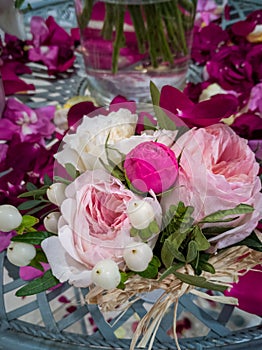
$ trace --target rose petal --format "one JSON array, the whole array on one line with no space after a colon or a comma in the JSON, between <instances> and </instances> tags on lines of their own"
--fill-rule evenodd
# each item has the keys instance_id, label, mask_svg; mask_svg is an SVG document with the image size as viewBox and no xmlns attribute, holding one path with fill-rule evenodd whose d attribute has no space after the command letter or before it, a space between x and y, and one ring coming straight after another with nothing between
<instances>
[{"instance_id":1,"label":"rose petal","mask_svg":"<svg viewBox=\"0 0 262 350\"><path fill-rule=\"evenodd\" d=\"M80 264L71 257L62 246L60 242L58 237L51 237L44 240L41 245L47 257L49 263L51 267L53 275L61 282L70 281L68 282L76 287L84 288L89 286L91 282L91 271L87 270L85 266Z\"/></svg>"}]
</instances>

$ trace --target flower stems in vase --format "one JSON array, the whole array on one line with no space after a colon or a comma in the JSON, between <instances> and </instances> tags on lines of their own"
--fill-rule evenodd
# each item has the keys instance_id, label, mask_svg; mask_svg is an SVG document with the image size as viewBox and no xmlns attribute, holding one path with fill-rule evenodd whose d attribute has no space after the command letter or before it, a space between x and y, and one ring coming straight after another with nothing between
<instances>
[{"instance_id":1,"label":"flower stems in vase","mask_svg":"<svg viewBox=\"0 0 262 350\"><path fill-rule=\"evenodd\" d=\"M137 55L146 55L148 52L147 61L147 65L154 69L158 69L161 65L173 67L177 58L188 55L188 45L189 37L193 27L197 2L196 0L156 0L151 2L143 1L139 4L126 1L104 2L104 16L103 23L100 34L101 39L112 42L112 56L111 69L113 74L118 73L119 65L122 48L128 48L129 43L126 39L126 34L134 33L136 38ZM80 29L84 30L92 17L93 8L96 3L94 0L85 0L81 13L77 12L78 21ZM125 27L129 27L128 31Z\"/></svg>"}]
</instances>

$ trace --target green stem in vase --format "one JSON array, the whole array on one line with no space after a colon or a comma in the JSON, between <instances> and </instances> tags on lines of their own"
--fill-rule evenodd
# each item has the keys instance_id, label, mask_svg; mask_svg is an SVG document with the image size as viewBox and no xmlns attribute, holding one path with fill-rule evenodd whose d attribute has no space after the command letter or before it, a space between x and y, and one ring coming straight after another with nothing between
<instances>
[{"instance_id":1,"label":"green stem in vase","mask_svg":"<svg viewBox=\"0 0 262 350\"><path fill-rule=\"evenodd\" d=\"M147 28L147 38L149 46L149 53L151 61L151 65L155 68L159 67L158 66L157 55L157 44L158 46L157 37L157 29L155 19L157 14L155 12L155 6L150 4L151 5L144 5L144 10L146 18Z\"/></svg>"},{"instance_id":2,"label":"green stem in vase","mask_svg":"<svg viewBox=\"0 0 262 350\"><path fill-rule=\"evenodd\" d=\"M114 74L117 72L118 68L118 61L120 48L122 47L125 40L124 35L124 24L125 6L123 5L116 5L115 8L115 17L116 21L115 26L116 34L115 39L113 45L112 66L112 73Z\"/></svg>"},{"instance_id":3,"label":"green stem in vase","mask_svg":"<svg viewBox=\"0 0 262 350\"><path fill-rule=\"evenodd\" d=\"M113 31L115 19L115 6L109 3L105 3L105 17L102 30L102 37L106 40L111 40L113 35Z\"/></svg>"},{"instance_id":4,"label":"green stem in vase","mask_svg":"<svg viewBox=\"0 0 262 350\"><path fill-rule=\"evenodd\" d=\"M164 3L162 4L161 5L161 10L163 18L163 20L165 24L166 30L170 44L170 46L173 50L174 52L177 50L181 50L181 47L177 38L176 34L176 30L174 21L174 17L170 14L170 12L168 8L168 4Z\"/></svg>"},{"instance_id":5,"label":"green stem in vase","mask_svg":"<svg viewBox=\"0 0 262 350\"><path fill-rule=\"evenodd\" d=\"M146 45L145 47L147 35L146 34L146 29L144 23L144 19L141 10L141 6L139 5L128 5L128 8L133 24L137 39L138 47L140 53L145 53Z\"/></svg>"},{"instance_id":6,"label":"green stem in vase","mask_svg":"<svg viewBox=\"0 0 262 350\"><path fill-rule=\"evenodd\" d=\"M156 8L157 15L156 17L158 32L159 42L161 45L161 49L163 56L164 61L168 61L172 67L174 60L174 59L168 43L166 34L163 27L163 24L161 16L159 15L161 12L161 5L157 5Z\"/></svg>"},{"instance_id":7,"label":"green stem in vase","mask_svg":"<svg viewBox=\"0 0 262 350\"><path fill-rule=\"evenodd\" d=\"M182 20L181 13L179 9L178 2L177 0L172 0L170 4L172 7L175 18L177 24L178 32L181 42L182 47L183 49L183 53L187 55L188 51L186 40L185 33Z\"/></svg>"},{"instance_id":8,"label":"green stem in vase","mask_svg":"<svg viewBox=\"0 0 262 350\"><path fill-rule=\"evenodd\" d=\"M93 7L93 0L85 0L84 3L83 9L80 15L79 13L77 16L78 23L80 30L84 30L88 24L89 20L90 20Z\"/></svg>"}]
</instances>

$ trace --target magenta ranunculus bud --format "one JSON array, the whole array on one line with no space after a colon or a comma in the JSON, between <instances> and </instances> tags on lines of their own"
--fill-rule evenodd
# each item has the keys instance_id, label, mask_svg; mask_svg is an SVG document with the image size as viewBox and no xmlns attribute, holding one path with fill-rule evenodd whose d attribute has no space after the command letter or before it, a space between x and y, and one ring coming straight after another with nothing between
<instances>
[{"instance_id":1,"label":"magenta ranunculus bud","mask_svg":"<svg viewBox=\"0 0 262 350\"><path fill-rule=\"evenodd\" d=\"M134 188L142 192L147 192L152 189L157 194L164 192L174 185L178 174L178 162L174 153L170 148L163 144L156 142L151 141L147 142L143 142L137 146L128 153L124 162L124 167L127 179L128 179Z\"/></svg>"}]
</instances>

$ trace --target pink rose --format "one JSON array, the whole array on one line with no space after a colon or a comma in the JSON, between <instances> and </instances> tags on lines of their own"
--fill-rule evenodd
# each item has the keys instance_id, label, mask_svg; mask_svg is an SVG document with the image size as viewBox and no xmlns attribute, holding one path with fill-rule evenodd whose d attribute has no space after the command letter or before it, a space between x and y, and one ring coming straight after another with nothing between
<instances>
[{"instance_id":1,"label":"pink rose","mask_svg":"<svg viewBox=\"0 0 262 350\"><path fill-rule=\"evenodd\" d=\"M247 145L247 140L241 138L229 127L223 124L217 124L204 128L192 129L180 137L173 148L174 152L178 156L183 150L179 165L179 173L178 180L174 189L169 195L163 197L161 203L166 211L171 204L181 200L187 205L191 205L195 208L193 214L196 220L219 210L231 209L242 203L253 206L255 210L251 213L242 215L236 220L227 225L224 232L210 239L210 242L215 243L217 248L223 248L238 242L248 236L257 225L262 216L261 208L262 204L261 184L258 176L259 166L255 159L255 155Z\"/></svg>"},{"instance_id":2,"label":"pink rose","mask_svg":"<svg viewBox=\"0 0 262 350\"><path fill-rule=\"evenodd\" d=\"M58 226L58 237L52 237L47 239L42 242L42 247L46 254L52 270L53 274L62 282L69 280L70 283L78 287L87 287L91 282L91 270L98 261L105 259L112 259L119 263L123 262L123 248L135 240L130 234L131 225L127 215L127 208L129 201L139 198L134 193L124 187L120 181L103 170L86 171L65 189L66 198L61 206L61 210L62 216L59 221ZM153 207L156 214L156 219L160 227L161 219L161 209L157 200L149 197L148 200Z\"/></svg>"},{"instance_id":3,"label":"pink rose","mask_svg":"<svg viewBox=\"0 0 262 350\"><path fill-rule=\"evenodd\" d=\"M178 163L175 154L170 148L163 144L158 142L148 141L150 142L144 142L138 145L127 154L124 164L126 176L135 188L142 192L146 192L153 190L157 194L161 193L167 190L172 186L173 186L176 180L178 172Z\"/></svg>"}]
</instances>

